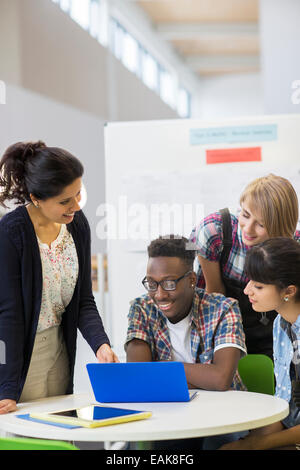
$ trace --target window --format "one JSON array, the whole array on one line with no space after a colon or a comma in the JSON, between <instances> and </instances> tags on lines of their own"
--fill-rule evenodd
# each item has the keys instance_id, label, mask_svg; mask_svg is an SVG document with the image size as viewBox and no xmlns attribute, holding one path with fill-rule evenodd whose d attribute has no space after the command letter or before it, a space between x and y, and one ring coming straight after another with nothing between
<instances>
[{"instance_id":1,"label":"window","mask_svg":"<svg viewBox=\"0 0 300 470\"><path fill-rule=\"evenodd\" d=\"M100 25L100 20L101 22L100 15L100 5L98 1L96 0L91 0L90 5L90 20L89 29L90 33L94 38L99 39L101 30Z\"/></svg>"},{"instance_id":2,"label":"window","mask_svg":"<svg viewBox=\"0 0 300 470\"><path fill-rule=\"evenodd\" d=\"M145 50L141 48L141 79L149 88L158 92L159 88L158 72L159 68L157 61Z\"/></svg>"},{"instance_id":3,"label":"window","mask_svg":"<svg viewBox=\"0 0 300 470\"><path fill-rule=\"evenodd\" d=\"M71 4L71 0L60 0L60 5L61 9L67 13L71 12L70 11Z\"/></svg>"},{"instance_id":4,"label":"window","mask_svg":"<svg viewBox=\"0 0 300 470\"><path fill-rule=\"evenodd\" d=\"M123 46L124 42L125 30L119 23L112 19L111 24L111 35L110 42L112 51L116 57L120 60L122 60L123 52Z\"/></svg>"},{"instance_id":5,"label":"window","mask_svg":"<svg viewBox=\"0 0 300 470\"><path fill-rule=\"evenodd\" d=\"M90 0L72 0L70 14L71 18L75 21L83 28L87 30L89 29L90 23Z\"/></svg>"},{"instance_id":6,"label":"window","mask_svg":"<svg viewBox=\"0 0 300 470\"><path fill-rule=\"evenodd\" d=\"M175 106L175 85L173 76L167 71L166 70L161 68L160 71L160 95L163 101L164 101L172 107L174 108Z\"/></svg>"},{"instance_id":7,"label":"window","mask_svg":"<svg viewBox=\"0 0 300 470\"><path fill-rule=\"evenodd\" d=\"M110 43L111 49L114 54L129 70L138 75L139 75L140 64L139 58L140 48L139 44L133 36L126 31L124 27L119 24L115 19L111 19L111 30Z\"/></svg>"},{"instance_id":8,"label":"window","mask_svg":"<svg viewBox=\"0 0 300 470\"><path fill-rule=\"evenodd\" d=\"M186 89L182 88L179 88L178 92L177 109L179 116L184 117L190 117L191 112L190 107L191 109L191 98L189 93Z\"/></svg>"},{"instance_id":9,"label":"window","mask_svg":"<svg viewBox=\"0 0 300 470\"><path fill-rule=\"evenodd\" d=\"M124 32L123 36L122 55L122 61L125 66L131 71L134 73L138 74L139 68L139 45L137 41L127 32Z\"/></svg>"}]
</instances>

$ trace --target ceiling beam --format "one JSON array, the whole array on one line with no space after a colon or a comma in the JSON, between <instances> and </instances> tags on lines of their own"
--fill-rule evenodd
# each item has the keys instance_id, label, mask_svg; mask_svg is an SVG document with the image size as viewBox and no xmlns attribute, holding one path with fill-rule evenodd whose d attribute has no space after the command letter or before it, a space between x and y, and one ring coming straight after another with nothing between
<instances>
[{"instance_id":1,"label":"ceiling beam","mask_svg":"<svg viewBox=\"0 0 300 470\"><path fill-rule=\"evenodd\" d=\"M156 26L156 30L162 38L166 40L185 39L203 39L225 36L235 37L247 36L256 37L259 33L259 28L258 23L251 22L247 23L161 23Z\"/></svg>"}]
</instances>

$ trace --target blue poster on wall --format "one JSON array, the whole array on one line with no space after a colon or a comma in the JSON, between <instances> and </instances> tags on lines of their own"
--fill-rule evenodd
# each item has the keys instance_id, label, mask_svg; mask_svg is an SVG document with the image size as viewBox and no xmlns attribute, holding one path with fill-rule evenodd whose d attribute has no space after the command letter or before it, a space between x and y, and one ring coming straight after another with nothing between
<instances>
[{"instance_id":1,"label":"blue poster on wall","mask_svg":"<svg viewBox=\"0 0 300 470\"><path fill-rule=\"evenodd\" d=\"M224 127L202 128L198 128L190 129L190 145L198 145L226 143L258 142L269 141L273 141L277 139L277 124L265 124L263 125L228 126Z\"/></svg>"}]
</instances>

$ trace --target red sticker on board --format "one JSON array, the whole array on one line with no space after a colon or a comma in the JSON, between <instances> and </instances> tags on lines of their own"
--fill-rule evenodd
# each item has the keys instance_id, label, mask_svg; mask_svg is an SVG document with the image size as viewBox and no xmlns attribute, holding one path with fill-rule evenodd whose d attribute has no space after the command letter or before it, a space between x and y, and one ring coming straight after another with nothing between
<instances>
[{"instance_id":1,"label":"red sticker on board","mask_svg":"<svg viewBox=\"0 0 300 470\"><path fill-rule=\"evenodd\" d=\"M261 147L251 147L249 148L236 148L224 149L206 150L206 163L209 164L227 163L240 162L262 161L261 154Z\"/></svg>"}]
</instances>

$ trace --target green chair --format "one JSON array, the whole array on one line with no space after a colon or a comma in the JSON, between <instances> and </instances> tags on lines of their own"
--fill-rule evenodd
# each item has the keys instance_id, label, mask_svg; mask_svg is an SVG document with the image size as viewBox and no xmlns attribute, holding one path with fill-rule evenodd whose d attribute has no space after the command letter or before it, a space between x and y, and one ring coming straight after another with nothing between
<instances>
[{"instance_id":1,"label":"green chair","mask_svg":"<svg viewBox=\"0 0 300 470\"><path fill-rule=\"evenodd\" d=\"M38 439L10 437L8 438L0 438L0 450L80 450L72 444L65 442L61 441Z\"/></svg>"},{"instance_id":2,"label":"green chair","mask_svg":"<svg viewBox=\"0 0 300 470\"><path fill-rule=\"evenodd\" d=\"M249 354L240 359L238 366L238 371L241 378L248 391L274 395L275 391L274 366L272 360L268 356L261 354Z\"/></svg>"}]
</instances>

